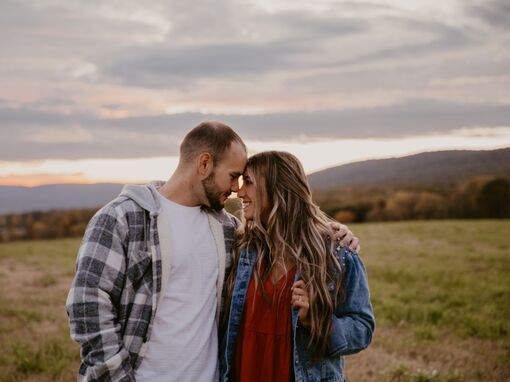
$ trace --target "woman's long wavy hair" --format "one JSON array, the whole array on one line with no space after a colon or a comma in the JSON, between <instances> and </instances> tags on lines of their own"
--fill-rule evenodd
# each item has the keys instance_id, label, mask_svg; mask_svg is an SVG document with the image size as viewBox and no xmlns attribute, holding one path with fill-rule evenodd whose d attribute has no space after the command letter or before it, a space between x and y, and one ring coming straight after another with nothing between
<instances>
[{"instance_id":1,"label":"woman's long wavy hair","mask_svg":"<svg viewBox=\"0 0 510 382\"><path fill-rule=\"evenodd\" d=\"M270 151L257 154L249 158L246 171L254 185L257 198L252 203L255 213L252 221L247 222L244 235L237 240L234 255L233 270L227 278L227 301L229 305L234 284L240 251L249 248L255 249L257 253L254 274L256 285L262 285L275 267L283 267L286 275L288 263L294 265L306 284L309 297L310 338L308 346L317 359L327 354L328 341L332 328L332 318L342 282L341 267L333 253L333 244L330 238L331 229L328 223L332 221L312 201L311 191L302 165L294 155L286 152ZM264 224L261 218L261 202L266 197L270 211L264 211Z\"/></svg>"}]
</instances>

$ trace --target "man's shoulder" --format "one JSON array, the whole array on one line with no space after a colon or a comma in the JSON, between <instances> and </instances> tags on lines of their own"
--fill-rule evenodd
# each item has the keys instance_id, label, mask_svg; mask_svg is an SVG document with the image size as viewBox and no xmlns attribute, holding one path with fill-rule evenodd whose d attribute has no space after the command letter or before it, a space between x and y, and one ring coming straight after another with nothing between
<instances>
[{"instance_id":1,"label":"man's shoulder","mask_svg":"<svg viewBox=\"0 0 510 382\"><path fill-rule=\"evenodd\" d=\"M146 212L140 205L133 200L125 196L120 195L106 204L97 211L92 220L99 222L110 222L109 224L117 223L128 224L130 220L138 220L143 217Z\"/></svg>"},{"instance_id":2,"label":"man's shoulder","mask_svg":"<svg viewBox=\"0 0 510 382\"><path fill-rule=\"evenodd\" d=\"M236 229L240 227L242 223L241 222L236 216L226 211L225 212L231 223Z\"/></svg>"},{"instance_id":3,"label":"man's shoulder","mask_svg":"<svg viewBox=\"0 0 510 382\"><path fill-rule=\"evenodd\" d=\"M223 210L215 212L213 215L223 226L232 227L236 230L241 224L240 220L237 217L223 209Z\"/></svg>"}]
</instances>

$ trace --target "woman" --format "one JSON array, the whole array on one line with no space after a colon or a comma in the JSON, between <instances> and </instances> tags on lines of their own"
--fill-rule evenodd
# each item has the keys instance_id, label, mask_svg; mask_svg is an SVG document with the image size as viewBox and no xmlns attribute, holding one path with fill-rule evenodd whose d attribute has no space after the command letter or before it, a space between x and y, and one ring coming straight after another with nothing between
<instances>
[{"instance_id":1,"label":"woman","mask_svg":"<svg viewBox=\"0 0 510 382\"><path fill-rule=\"evenodd\" d=\"M290 153L271 151L257 154L250 158L243 176L244 182L238 194L243 201L244 215L247 221L244 235L238 241L232 271L227 280L227 315L223 320L224 333L221 354L221 381L344 381L342 356L358 352L370 344L374 327L374 322L365 269L359 257L345 248L340 249L330 238L330 219L312 202L310 188L299 160Z\"/></svg>"}]
</instances>

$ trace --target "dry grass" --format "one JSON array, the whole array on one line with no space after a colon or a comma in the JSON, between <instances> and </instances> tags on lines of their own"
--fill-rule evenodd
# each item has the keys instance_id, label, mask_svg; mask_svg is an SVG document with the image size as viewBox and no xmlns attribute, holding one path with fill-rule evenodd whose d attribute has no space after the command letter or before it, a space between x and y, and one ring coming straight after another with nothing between
<instances>
[{"instance_id":1,"label":"dry grass","mask_svg":"<svg viewBox=\"0 0 510 382\"><path fill-rule=\"evenodd\" d=\"M3 292L0 296L0 341L2 348L0 355L0 381L66 382L76 380L76 372L79 362L79 348L70 340L65 309L65 300L73 273L75 252L78 243L77 240L57 240L59 241L25 242L0 245L0 288Z\"/></svg>"},{"instance_id":2,"label":"dry grass","mask_svg":"<svg viewBox=\"0 0 510 382\"><path fill-rule=\"evenodd\" d=\"M507 235L510 230L510 221L443 221L372 224L352 226L353 231L361 238L363 258L368 271L377 324L374 340L370 348L358 355L346 357L348 382L425 382L510 381L510 243ZM78 240L20 242L0 245L0 344L0 381L66 382L75 380L79 362L78 347L70 340L64 303L73 273Z\"/></svg>"},{"instance_id":3,"label":"dry grass","mask_svg":"<svg viewBox=\"0 0 510 382\"><path fill-rule=\"evenodd\" d=\"M510 381L510 260L509 221L431 221L357 225L351 227L361 239L363 249L361 254L367 267L377 324L374 340L370 348L358 355L347 357L346 373L349 381L432 382L453 381Z\"/></svg>"}]
</instances>

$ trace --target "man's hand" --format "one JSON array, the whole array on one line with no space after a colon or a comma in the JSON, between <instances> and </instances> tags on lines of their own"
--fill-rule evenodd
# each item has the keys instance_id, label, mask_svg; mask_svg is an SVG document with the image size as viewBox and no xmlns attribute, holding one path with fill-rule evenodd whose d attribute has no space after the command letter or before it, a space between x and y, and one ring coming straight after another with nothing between
<instances>
[{"instance_id":1,"label":"man's hand","mask_svg":"<svg viewBox=\"0 0 510 382\"><path fill-rule=\"evenodd\" d=\"M347 226L337 222L333 222L329 224L334 233L332 239L335 241L339 241L339 246L342 247L348 245L350 251L354 252L359 253L360 251L359 239L351 232Z\"/></svg>"}]
</instances>

